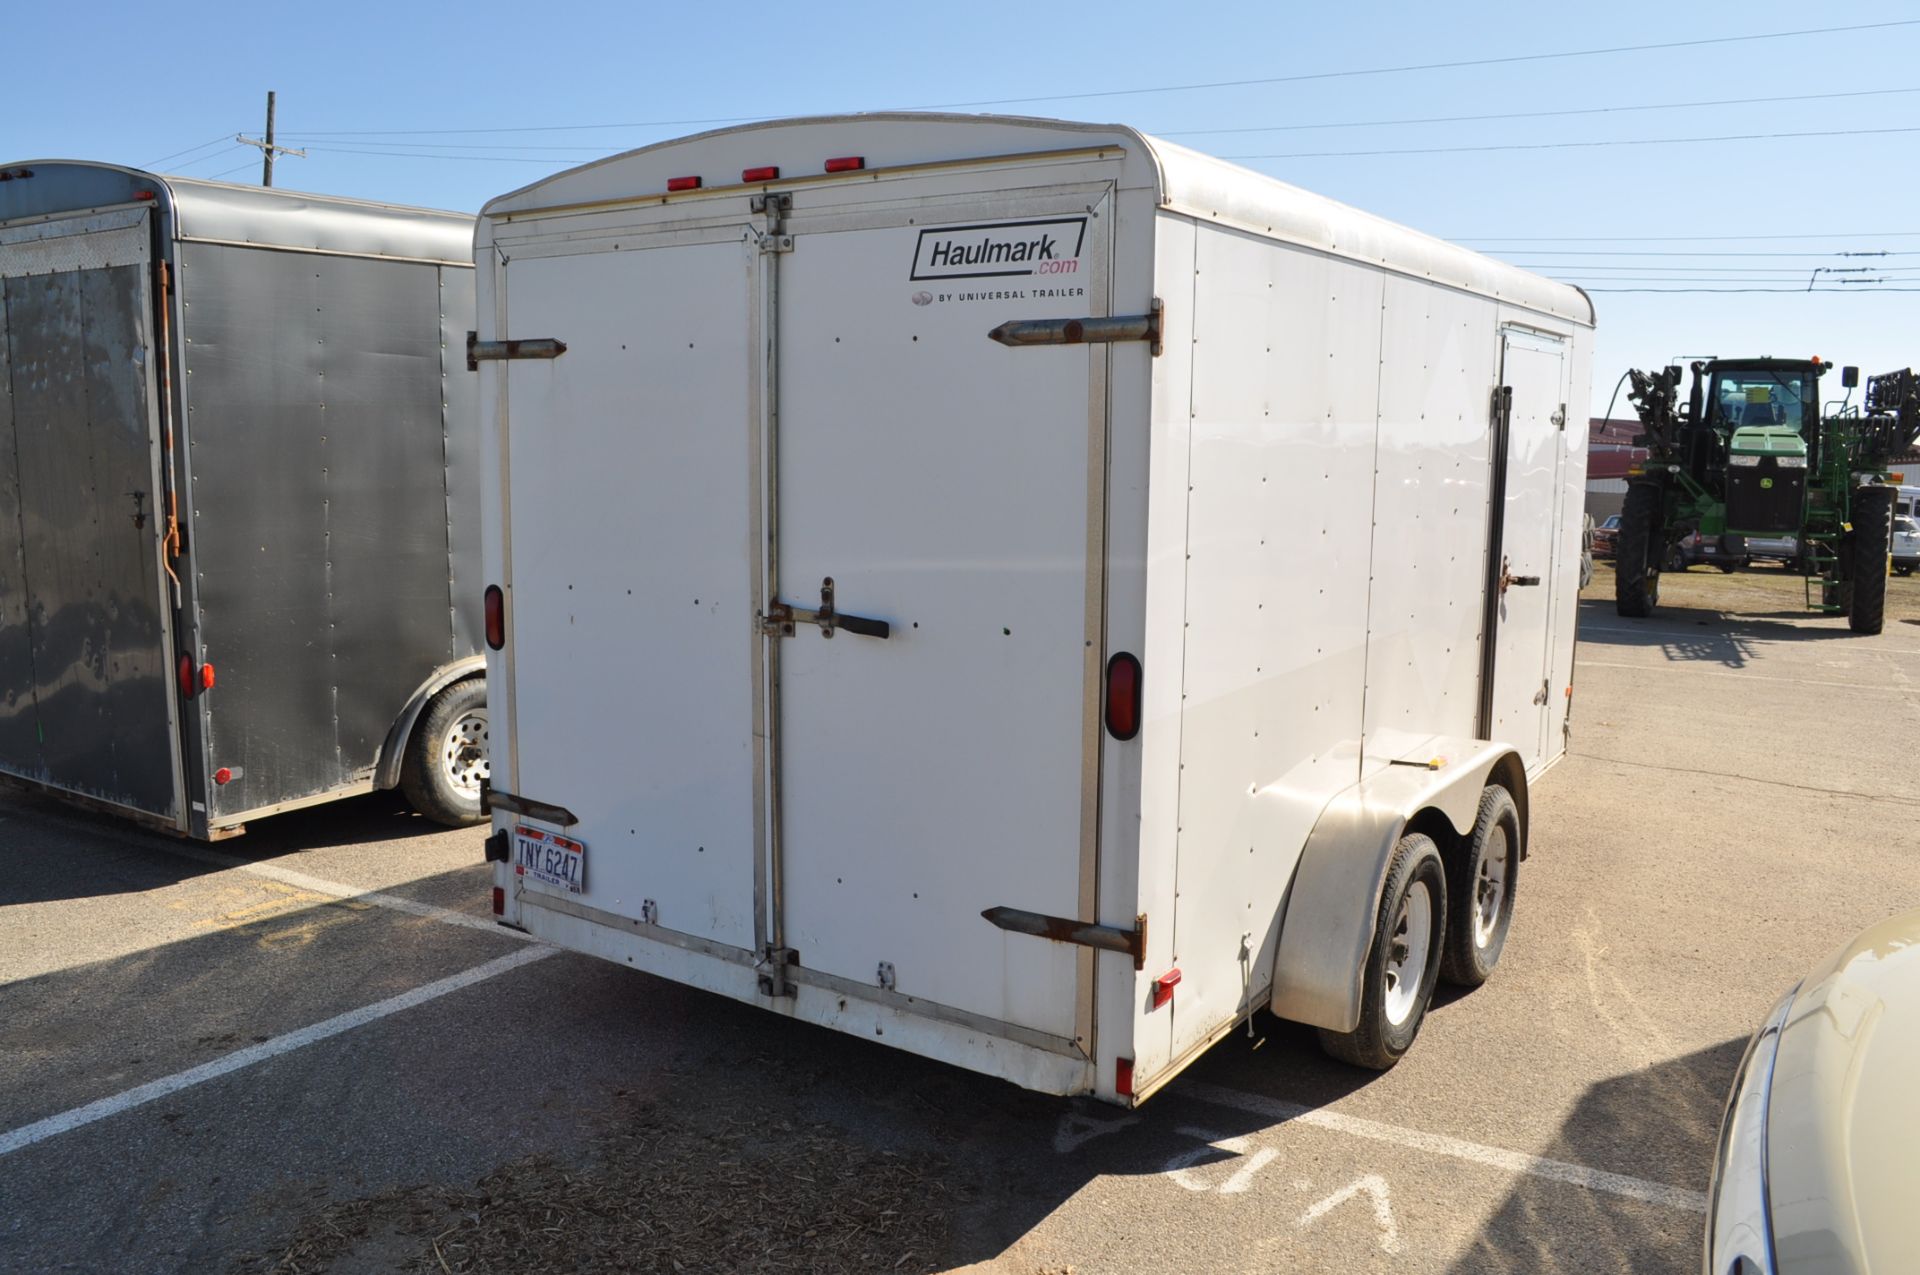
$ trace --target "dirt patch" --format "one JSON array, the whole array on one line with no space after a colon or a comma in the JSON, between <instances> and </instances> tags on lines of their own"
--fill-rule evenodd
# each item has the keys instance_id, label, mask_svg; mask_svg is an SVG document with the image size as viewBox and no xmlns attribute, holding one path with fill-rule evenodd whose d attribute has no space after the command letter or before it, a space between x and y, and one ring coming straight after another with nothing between
<instances>
[{"instance_id":1,"label":"dirt patch","mask_svg":"<svg viewBox=\"0 0 1920 1275\"><path fill-rule=\"evenodd\" d=\"M315 1272L401 1271L437 1275L500 1272L531 1275L612 1271L690 1275L747 1271L820 1275L832 1272L926 1272L939 1269L954 1203L947 1167L938 1157L905 1156L866 1147L830 1125L757 1117L751 1113L644 1102L623 1114L586 1164L568 1165L537 1154L508 1163L466 1190L421 1186L329 1206L302 1220L284 1242L236 1262L233 1275L304 1275Z\"/></svg>"},{"instance_id":2,"label":"dirt patch","mask_svg":"<svg viewBox=\"0 0 1920 1275\"><path fill-rule=\"evenodd\" d=\"M1845 617L1827 615L1808 609L1806 579L1780 566L1758 564L1728 574L1708 565L1660 574L1660 604L1655 616L1688 612L1721 612L1727 619L1805 620L1818 624L1830 624L1843 634L1847 629ZM1920 622L1920 575L1888 579L1886 622ZM1591 584L1580 594L1583 599L1611 600L1614 594L1614 575L1611 562L1599 561Z\"/></svg>"}]
</instances>

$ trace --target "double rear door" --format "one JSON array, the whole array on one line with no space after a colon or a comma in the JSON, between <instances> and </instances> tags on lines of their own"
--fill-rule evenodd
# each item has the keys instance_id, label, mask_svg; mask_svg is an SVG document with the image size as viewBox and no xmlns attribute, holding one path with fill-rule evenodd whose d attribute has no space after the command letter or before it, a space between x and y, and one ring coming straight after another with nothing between
<instances>
[{"instance_id":1,"label":"double rear door","mask_svg":"<svg viewBox=\"0 0 1920 1275\"><path fill-rule=\"evenodd\" d=\"M1016 197L897 183L883 189L803 188L790 198L717 197L652 211L653 222L590 242L541 240L519 247L502 273L510 337L558 336L569 348L553 362L507 364L512 765L518 792L573 810L587 851L581 904L750 951L790 950L796 978L914 1001L924 1011L1074 1050L1090 1000L1075 949L994 928L979 913L995 904L1072 917L1091 907L1093 682L1101 660L1099 538L1104 519L1105 355L1097 346L1006 348L986 335L1002 321L1105 314L1112 187L1106 181L1029 187Z\"/></svg>"}]
</instances>

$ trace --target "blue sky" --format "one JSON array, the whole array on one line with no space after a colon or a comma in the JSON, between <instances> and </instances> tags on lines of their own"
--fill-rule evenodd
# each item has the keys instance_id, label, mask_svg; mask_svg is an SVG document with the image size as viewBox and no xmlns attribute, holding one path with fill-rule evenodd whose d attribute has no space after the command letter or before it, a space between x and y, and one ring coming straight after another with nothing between
<instances>
[{"instance_id":1,"label":"blue sky","mask_svg":"<svg viewBox=\"0 0 1920 1275\"><path fill-rule=\"evenodd\" d=\"M1594 413L1624 368L1700 353L1820 356L1878 371L1920 362L1920 293L1885 290L1920 273L1920 25L1652 51L1165 92L1111 92L1920 19L1912 0L1814 6L1771 2L1553 4L1027 4L625 5L603 3L417 5L349 0L322 6L192 4L155 30L151 5L14 5L5 22L6 70L0 77L0 160L74 157L257 182L258 157L220 138L261 129L266 89L278 91L281 140L310 154L279 162L278 186L473 211L491 196L573 163L707 127L696 121L1025 99L985 110L1124 122L1230 158L1257 169L1422 229L1593 287L1803 286L1816 267L1870 268L1890 282L1837 293L1594 293L1600 312ZM1816 135L1784 140L1585 147L1565 143L1786 132ZM1546 144L1555 148L1374 155L1305 153ZM1366 126L1362 122L1487 115L1523 117ZM1732 100L1738 104L1647 110L1604 109ZM566 131L467 132L575 125Z\"/></svg>"}]
</instances>

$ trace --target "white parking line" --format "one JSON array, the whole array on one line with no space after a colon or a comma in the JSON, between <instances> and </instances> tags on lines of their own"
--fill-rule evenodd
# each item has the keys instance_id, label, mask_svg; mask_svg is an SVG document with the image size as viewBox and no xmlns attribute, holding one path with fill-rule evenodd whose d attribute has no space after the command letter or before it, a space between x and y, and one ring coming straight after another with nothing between
<instances>
[{"instance_id":1,"label":"white parking line","mask_svg":"<svg viewBox=\"0 0 1920 1275\"><path fill-rule=\"evenodd\" d=\"M1172 1091L1200 1101L1235 1109L1275 1121L1303 1124L1516 1173L1555 1181L1685 1211L1703 1213L1707 1210L1705 1193L1602 1170L1337 1113L1205 1083L1187 1083Z\"/></svg>"},{"instance_id":2,"label":"white parking line","mask_svg":"<svg viewBox=\"0 0 1920 1275\"><path fill-rule=\"evenodd\" d=\"M559 949L542 946L525 948L451 976L232 1053L209 1062L13 1130L0 1135L0 1157L23 1148L348 1031L557 954Z\"/></svg>"},{"instance_id":3,"label":"white parking line","mask_svg":"<svg viewBox=\"0 0 1920 1275\"><path fill-rule=\"evenodd\" d=\"M168 854L272 880L307 891L338 899L357 901L451 925L474 929L521 941L536 941L527 933L502 926L481 915L464 913L382 892L316 877L269 863L253 862L207 850L187 846L159 845L159 849Z\"/></svg>"}]
</instances>

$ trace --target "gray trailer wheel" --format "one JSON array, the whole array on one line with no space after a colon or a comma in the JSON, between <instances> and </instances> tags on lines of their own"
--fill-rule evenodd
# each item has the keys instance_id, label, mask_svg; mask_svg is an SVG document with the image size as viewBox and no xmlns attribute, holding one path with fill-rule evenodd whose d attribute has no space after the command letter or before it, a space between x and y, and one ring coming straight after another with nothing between
<instances>
[{"instance_id":1,"label":"gray trailer wheel","mask_svg":"<svg viewBox=\"0 0 1920 1275\"><path fill-rule=\"evenodd\" d=\"M442 690L429 704L407 743L400 780L402 790L417 811L436 822L455 827L471 825L482 821L481 784L490 775L489 730L485 679L471 677Z\"/></svg>"},{"instance_id":2,"label":"gray trailer wheel","mask_svg":"<svg viewBox=\"0 0 1920 1275\"><path fill-rule=\"evenodd\" d=\"M1444 980L1460 986L1477 987L1490 976L1501 955L1511 922L1521 847L1518 809L1507 789L1499 784L1490 784L1484 789L1475 825L1468 839L1448 861L1449 917L1441 973Z\"/></svg>"},{"instance_id":3,"label":"gray trailer wheel","mask_svg":"<svg viewBox=\"0 0 1920 1275\"><path fill-rule=\"evenodd\" d=\"M1322 1048L1333 1057L1375 1071L1392 1067L1414 1042L1431 998L1440 967L1447 912L1447 886L1444 866L1433 840L1415 832L1400 838L1387 872L1373 944L1364 970L1360 1020L1352 1032L1319 1031Z\"/></svg>"}]
</instances>

